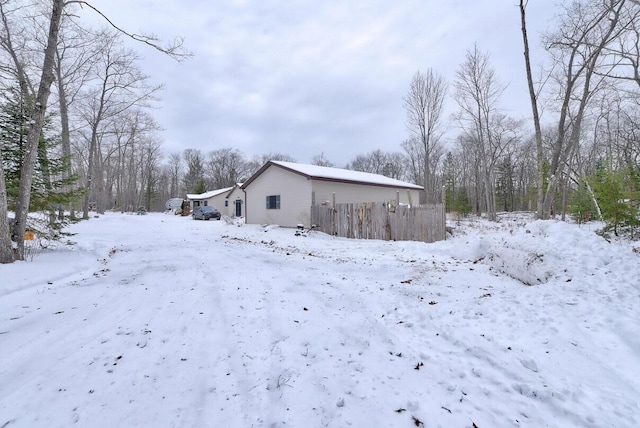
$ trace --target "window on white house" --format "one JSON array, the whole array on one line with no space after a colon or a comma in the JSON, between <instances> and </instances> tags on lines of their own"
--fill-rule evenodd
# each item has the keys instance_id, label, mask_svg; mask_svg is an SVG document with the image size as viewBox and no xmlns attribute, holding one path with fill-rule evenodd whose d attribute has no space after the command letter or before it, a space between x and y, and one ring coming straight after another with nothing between
<instances>
[{"instance_id":1,"label":"window on white house","mask_svg":"<svg viewBox=\"0 0 640 428\"><path fill-rule=\"evenodd\" d=\"M227 200L225 200L225 207L228 207L229 201Z\"/></svg>"},{"instance_id":2,"label":"window on white house","mask_svg":"<svg viewBox=\"0 0 640 428\"><path fill-rule=\"evenodd\" d=\"M280 209L280 195L269 195L271 196L266 196L266 209Z\"/></svg>"}]
</instances>

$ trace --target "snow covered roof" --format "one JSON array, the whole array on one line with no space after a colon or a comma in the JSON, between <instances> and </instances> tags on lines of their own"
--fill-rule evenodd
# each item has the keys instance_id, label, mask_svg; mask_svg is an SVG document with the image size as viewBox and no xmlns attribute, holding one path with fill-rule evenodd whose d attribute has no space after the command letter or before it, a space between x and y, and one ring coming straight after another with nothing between
<instances>
[{"instance_id":1,"label":"snow covered roof","mask_svg":"<svg viewBox=\"0 0 640 428\"><path fill-rule=\"evenodd\" d=\"M241 189L243 183L239 182L241 183L236 183L233 187L229 188L229 189L225 197L225 198L229 198L233 192L237 189Z\"/></svg>"},{"instance_id":2,"label":"snow covered roof","mask_svg":"<svg viewBox=\"0 0 640 428\"><path fill-rule=\"evenodd\" d=\"M224 188L211 191L200 194L187 194L187 199L192 200L200 200L209 199L216 196L228 192L234 188L232 187L226 187L228 188Z\"/></svg>"},{"instance_id":3,"label":"snow covered roof","mask_svg":"<svg viewBox=\"0 0 640 428\"><path fill-rule=\"evenodd\" d=\"M399 188L406 189L412 189L423 190L422 186L390 178L382 175L350 170L345 169L280 161L270 161L243 184L244 188L269 167L273 165L302 175L310 179L341 182Z\"/></svg>"}]
</instances>

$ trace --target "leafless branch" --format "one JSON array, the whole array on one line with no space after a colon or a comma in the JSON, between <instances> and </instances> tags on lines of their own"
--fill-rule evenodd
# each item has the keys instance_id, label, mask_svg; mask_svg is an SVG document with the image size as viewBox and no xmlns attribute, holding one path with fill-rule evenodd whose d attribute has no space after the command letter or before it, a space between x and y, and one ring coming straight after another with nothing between
<instances>
[{"instance_id":1,"label":"leafless branch","mask_svg":"<svg viewBox=\"0 0 640 428\"><path fill-rule=\"evenodd\" d=\"M98 14L109 23L108 24L118 31L134 40L145 44L169 56L175 60L180 62L193 56L192 53L184 49L184 38L180 37L174 38L173 43L166 45L161 45L158 37L154 35L137 34L129 32L117 25L97 8L90 4L89 2L81 0L71 0L64 4L79 4L81 8L86 6Z\"/></svg>"}]
</instances>

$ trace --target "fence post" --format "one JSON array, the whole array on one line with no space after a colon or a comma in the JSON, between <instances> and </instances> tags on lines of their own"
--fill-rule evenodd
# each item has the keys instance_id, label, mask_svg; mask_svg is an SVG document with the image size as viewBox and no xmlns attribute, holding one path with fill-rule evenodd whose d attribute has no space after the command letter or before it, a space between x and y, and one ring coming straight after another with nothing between
<instances>
[{"instance_id":1,"label":"fence post","mask_svg":"<svg viewBox=\"0 0 640 428\"><path fill-rule=\"evenodd\" d=\"M336 195L334 191L332 194L332 204L331 219L332 231L332 235L336 236L338 228L337 227L337 219L336 208L337 210L336 203Z\"/></svg>"}]
</instances>

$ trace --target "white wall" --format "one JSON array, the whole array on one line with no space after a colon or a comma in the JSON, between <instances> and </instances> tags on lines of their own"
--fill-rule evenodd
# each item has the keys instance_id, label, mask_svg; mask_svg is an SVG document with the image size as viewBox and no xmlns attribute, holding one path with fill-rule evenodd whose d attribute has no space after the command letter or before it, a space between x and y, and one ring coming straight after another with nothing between
<instances>
[{"instance_id":1,"label":"white wall","mask_svg":"<svg viewBox=\"0 0 640 428\"><path fill-rule=\"evenodd\" d=\"M380 202L386 202L395 201L398 197L399 191L400 203L405 204L419 205L419 191L376 186L313 180L313 190L315 193L315 204L319 205L328 200L331 206L333 202L333 193L335 192L336 203L357 203Z\"/></svg>"},{"instance_id":2,"label":"white wall","mask_svg":"<svg viewBox=\"0 0 640 428\"><path fill-rule=\"evenodd\" d=\"M310 220L311 192L311 182L302 176L272 165L246 187L246 211L245 218L247 223L256 224L275 224L285 227L294 227L298 224L309 226ZM280 209L266 209L266 197L272 195L280 195Z\"/></svg>"},{"instance_id":3,"label":"white wall","mask_svg":"<svg viewBox=\"0 0 640 428\"><path fill-rule=\"evenodd\" d=\"M227 195L228 206L225 211L221 211L222 213L227 215L231 217L235 217L236 200L242 200L242 211L241 216L245 216L246 203L245 202L245 195L242 189L235 187L231 193Z\"/></svg>"},{"instance_id":4,"label":"white wall","mask_svg":"<svg viewBox=\"0 0 640 428\"><path fill-rule=\"evenodd\" d=\"M336 203L391 202L400 197L400 203L415 205L419 204L419 191L369 185L343 183L330 181L309 180L303 176L272 165L246 187L245 222L252 224L275 224L285 227L295 227L299 224L310 225L310 208L313 203L318 204L327 201L332 204L334 191L336 196ZM280 209L266 209L266 197L272 195L280 195ZM311 199L315 193L315 200Z\"/></svg>"},{"instance_id":5,"label":"white wall","mask_svg":"<svg viewBox=\"0 0 640 428\"><path fill-rule=\"evenodd\" d=\"M215 208L223 214L227 213L227 209L224 202L226 193L218 195L213 197L201 200L198 200L200 205L205 205L205 200L207 205ZM196 200L190 202L192 212L196 205L195 204Z\"/></svg>"}]
</instances>

